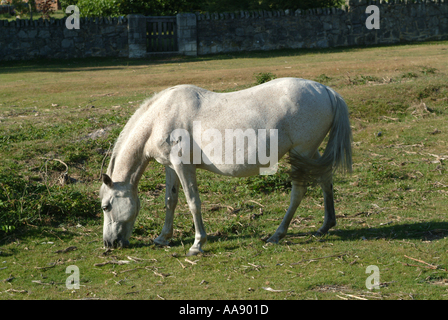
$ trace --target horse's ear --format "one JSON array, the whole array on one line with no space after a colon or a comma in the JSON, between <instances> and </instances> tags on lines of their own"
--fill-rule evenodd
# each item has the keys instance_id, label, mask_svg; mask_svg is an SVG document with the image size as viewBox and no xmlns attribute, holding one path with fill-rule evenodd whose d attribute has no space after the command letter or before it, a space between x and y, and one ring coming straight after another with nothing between
<instances>
[{"instance_id":1,"label":"horse's ear","mask_svg":"<svg viewBox=\"0 0 448 320\"><path fill-rule=\"evenodd\" d=\"M102 174L102 179L104 184L108 186L109 188L113 188L113 183L111 178L106 174Z\"/></svg>"}]
</instances>

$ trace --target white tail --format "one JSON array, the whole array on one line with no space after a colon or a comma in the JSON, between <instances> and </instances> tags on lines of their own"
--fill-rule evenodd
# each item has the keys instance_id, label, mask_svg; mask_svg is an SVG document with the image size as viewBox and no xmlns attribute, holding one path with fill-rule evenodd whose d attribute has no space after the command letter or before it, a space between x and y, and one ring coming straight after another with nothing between
<instances>
[{"instance_id":1,"label":"white tail","mask_svg":"<svg viewBox=\"0 0 448 320\"><path fill-rule=\"evenodd\" d=\"M352 152L351 148L352 136L349 119L348 107L343 99L340 95L330 88L326 87L328 93L332 102L334 113L334 118L329 135L329 140L323 155L317 159L311 159L296 153L290 153L289 163L291 164L291 171L290 175L292 180L304 183L311 183L320 178L330 177L333 172L337 170L343 173L348 173L352 172Z\"/></svg>"}]
</instances>

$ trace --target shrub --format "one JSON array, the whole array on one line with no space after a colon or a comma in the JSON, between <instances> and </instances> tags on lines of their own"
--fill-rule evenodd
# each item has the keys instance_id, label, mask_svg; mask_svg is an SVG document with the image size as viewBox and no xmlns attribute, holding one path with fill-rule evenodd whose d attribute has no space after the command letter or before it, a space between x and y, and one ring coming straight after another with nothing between
<instances>
[{"instance_id":1,"label":"shrub","mask_svg":"<svg viewBox=\"0 0 448 320\"><path fill-rule=\"evenodd\" d=\"M271 0L267 1L249 0L157 0L153 1L137 0L60 0L62 9L65 13L66 6L75 5L79 7L81 16L95 17L106 16L125 16L132 13L155 16L172 15L182 12L232 12L242 10L280 10L291 9L289 10L331 7L338 7L344 2L341 0L304 0L300 1L292 0Z\"/></svg>"},{"instance_id":2,"label":"shrub","mask_svg":"<svg viewBox=\"0 0 448 320\"><path fill-rule=\"evenodd\" d=\"M30 12L30 5L27 3L21 0L12 0L10 4L14 6L15 15L16 14L20 15L27 14Z\"/></svg>"},{"instance_id":3,"label":"shrub","mask_svg":"<svg viewBox=\"0 0 448 320\"><path fill-rule=\"evenodd\" d=\"M50 19L50 14L54 13L53 5L55 4L55 0L42 0L37 6L36 4L36 9L41 12L41 17L44 19Z\"/></svg>"},{"instance_id":4,"label":"shrub","mask_svg":"<svg viewBox=\"0 0 448 320\"><path fill-rule=\"evenodd\" d=\"M438 70L435 68L431 67L423 66L421 72L422 73L425 75L432 74L436 74L434 73Z\"/></svg>"},{"instance_id":5,"label":"shrub","mask_svg":"<svg viewBox=\"0 0 448 320\"><path fill-rule=\"evenodd\" d=\"M256 84L261 84L272 80L276 78L277 77L273 74L271 73L259 73L255 75L256 80Z\"/></svg>"},{"instance_id":6,"label":"shrub","mask_svg":"<svg viewBox=\"0 0 448 320\"><path fill-rule=\"evenodd\" d=\"M419 76L416 73L412 72L408 72L404 74L403 73L402 78L416 78Z\"/></svg>"},{"instance_id":7,"label":"shrub","mask_svg":"<svg viewBox=\"0 0 448 320\"><path fill-rule=\"evenodd\" d=\"M77 7L79 0L59 0L61 7L63 12L65 13L66 8L71 5L76 5Z\"/></svg>"},{"instance_id":8,"label":"shrub","mask_svg":"<svg viewBox=\"0 0 448 320\"><path fill-rule=\"evenodd\" d=\"M326 76L328 75L322 74L318 76L315 80L315 81L323 84L331 80L331 77Z\"/></svg>"},{"instance_id":9,"label":"shrub","mask_svg":"<svg viewBox=\"0 0 448 320\"><path fill-rule=\"evenodd\" d=\"M155 16L174 15L180 12L192 12L201 11L199 2L196 0L172 0L156 1L134 0L73 0L61 0L61 6L64 13L68 5L77 5L80 11L80 15L84 17L110 17L125 16L129 14L141 14Z\"/></svg>"},{"instance_id":10,"label":"shrub","mask_svg":"<svg viewBox=\"0 0 448 320\"><path fill-rule=\"evenodd\" d=\"M370 82L376 82L380 80L377 77L368 75L366 76L362 75L356 76L356 77L352 79L349 76L349 83L352 85L364 85Z\"/></svg>"},{"instance_id":11,"label":"shrub","mask_svg":"<svg viewBox=\"0 0 448 320\"><path fill-rule=\"evenodd\" d=\"M95 213L100 211L100 205L97 199L96 195L91 195L77 191L68 185L63 187L56 185L47 187L46 185L38 182L25 180L25 178L15 172L9 172L7 173L0 173L0 231L7 232L11 231L25 224L30 223L37 224L50 222L54 220L68 220L80 217L94 217Z\"/></svg>"},{"instance_id":12,"label":"shrub","mask_svg":"<svg viewBox=\"0 0 448 320\"><path fill-rule=\"evenodd\" d=\"M229 12L237 10L283 10L288 9L292 10L301 9L321 8L330 7L338 7L345 3L343 0L303 0L299 1L295 0L266 0L262 1L256 0L212 0L198 3L202 10L207 11Z\"/></svg>"},{"instance_id":13,"label":"shrub","mask_svg":"<svg viewBox=\"0 0 448 320\"><path fill-rule=\"evenodd\" d=\"M94 1L88 0L78 0L77 5L79 9L81 17L118 17L124 14L120 11L123 1L121 0L98 0Z\"/></svg>"}]
</instances>

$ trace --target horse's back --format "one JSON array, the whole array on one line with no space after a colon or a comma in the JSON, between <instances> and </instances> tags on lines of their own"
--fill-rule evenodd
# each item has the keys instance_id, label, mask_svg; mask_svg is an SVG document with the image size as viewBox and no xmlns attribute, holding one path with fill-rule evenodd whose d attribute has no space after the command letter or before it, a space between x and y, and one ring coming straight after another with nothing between
<instances>
[{"instance_id":1,"label":"horse's back","mask_svg":"<svg viewBox=\"0 0 448 320\"><path fill-rule=\"evenodd\" d=\"M319 138L322 134L322 128L326 128L325 135L333 121L333 111L331 101L325 86L316 82L297 78L280 78L264 84L240 91L228 93L205 92L201 98L195 120L208 123L211 128L226 129L275 129L279 130L279 134L295 141L299 139L306 140L314 135ZM318 130L319 134L313 132Z\"/></svg>"},{"instance_id":2,"label":"horse's back","mask_svg":"<svg viewBox=\"0 0 448 320\"><path fill-rule=\"evenodd\" d=\"M330 128L333 120L333 111L329 95L324 85L308 80L293 78L281 78L247 89L235 92L225 93L216 93L191 85L181 85L170 88L160 93L158 97L149 110L153 121L153 138L157 149L164 145L160 152L166 153L170 150L164 142L175 129L183 129L187 131L192 139L194 125L200 123L202 134L209 129L218 130L223 138L223 147L226 130L254 131L257 137L260 129L270 132L276 129L278 133L278 154L280 159L287 151L296 148L313 154L320 144ZM223 167L219 166L215 171L224 174L228 168L231 175L244 175L244 171L251 172L256 169ZM234 171L242 169L240 174Z\"/></svg>"},{"instance_id":3,"label":"horse's back","mask_svg":"<svg viewBox=\"0 0 448 320\"><path fill-rule=\"evenodd\" d=\"M209 123L211 127L218 128L221 123L229 128L255 128L260 126L264 128L274 128L280 125L285 118L290 121L301 118L300 122L309 115L313 114L312 118L316 119L315 115L320 114L328 117L332 112L328 94L324 85L313 81L296 78L280 78L260 85L239 91L227 93L217 93L191 85L179 85L168 89L164 91L163 103L158 106L165 110L164 114L176 114L178 118L187 121L201 121L205 123Z\"/></svg>"}]
</instances>

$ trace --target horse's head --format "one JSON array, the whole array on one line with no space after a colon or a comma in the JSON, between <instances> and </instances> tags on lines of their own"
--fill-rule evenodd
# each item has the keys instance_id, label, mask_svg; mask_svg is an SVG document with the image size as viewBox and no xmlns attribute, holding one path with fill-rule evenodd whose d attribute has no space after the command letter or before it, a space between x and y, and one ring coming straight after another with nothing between
<instances>
[{"instance_id":1,"label":"horse's head","mask_svg":"<svg viewBox=\"0 0 448 320\"><path fill-rule=\"evenodd\" d=\"M104 246L106 247L129 246L129 239L133 229L134 224L140 208L140 204L137 193L137 189L130 184L118 182L114 183L108 175L103 174L103 185L101 186L100 193L101 204L104 215L103 238Z\"/></svg>"}]
</instances>

